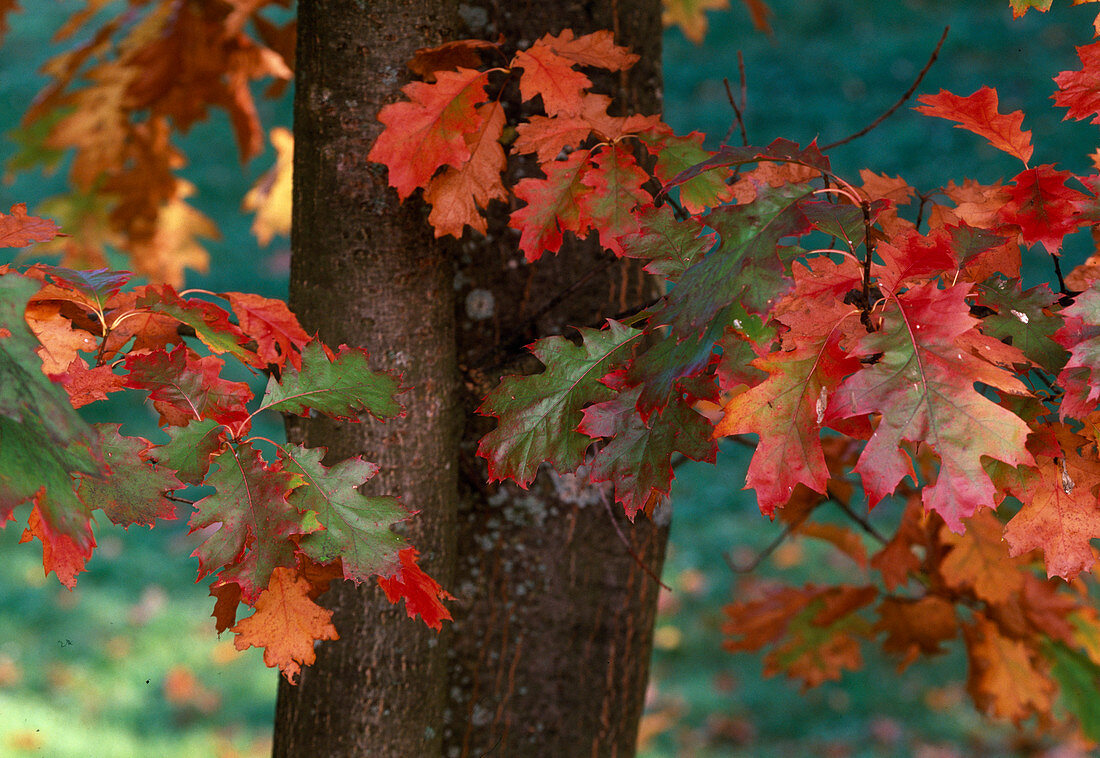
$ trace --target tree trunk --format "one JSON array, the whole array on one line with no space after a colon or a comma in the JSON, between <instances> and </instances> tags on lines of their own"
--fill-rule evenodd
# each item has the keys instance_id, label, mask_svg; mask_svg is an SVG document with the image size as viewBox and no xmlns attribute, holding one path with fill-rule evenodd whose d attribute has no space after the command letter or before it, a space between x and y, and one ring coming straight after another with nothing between
<instances>
[{"instance_id":1,"label":"tree trunk","mask_svg":"<svg viewBox=\"0 0 1100 758\"><path fill-rule=\"evenodd\" d=\"M408 525L409 540L421 551L423 568L448 588L453 582L458 435L462 424L456 393L453 263L446 249L434 241L420 203L401 204L387 185L385 169L365 159L381 128L376 116L383 104L397 100L409 74L404 63L416 49L455 37L455 5L447 0L372 0L368 3L345 0L300 0L294 126L296 135L290 303L306 328L334 346L343 343L368 347L373 366L401 374L406 417L383 424L371 419L355 425L319 420L288 424L288 436L326 447L335 459L359 454L381 465L381 472L368 484L373 494L397 494L408 508L421 512ZM305 668L297 687L280 680L274 751L276 756L438 756L446 674L440 635L386 601L376 583L357 586L336 582L321 601L335 612L333 621L342 639L319 646L316 665Z\"/></svg>"},{"instance_id":2,"label":"tree trunk","mask_svg":"<svg viewBox=\"0 0 1100 758\"><path fill-rule=\"evenodd\" d=\"M640 516L632 526L605 490L545 470L527 492L510 485L487 488L485 467L472 457L478 438L494 424L471 413L501 374L523 372L512 359L520 347L549 334L570 333L569 326L599 326L606 318L638 306L656 294L655 284L637 266L612 260L594 242L573 244L528 266L517 249L518 233L508 228L502 213L492 222L488 239L467 237L461 247L459 272L459 361L467 372L469 422L463 442L464 487L459 512L459 561L454 592L458 596L450 655L451 683L445 734L445 756L626 756L634 754L647 679L658 587L667 538L667 510L661 525ZM502 34L506 45L528 45L543 35L570 28L578 35L602 29L613 30L617 42L642 55L632 71L595 80L597 88L614 97L620 113L660 111L660 7L657 0L546 3L542 0L482 0L464 14L472 36L491 40ZM535 171L530 162L511 165L512 180ZM585 281L554 306L553 301L583 277ZM514 113L522 106L513 101L505 105Z\"/></svg>"},{"instance_id":3,"label":"tree trunk","mask_svg":"<svg viewBox=\"0 0 1100 758\"><path fill-rule=\"evenodd\" d=\"M305 424L311 444L325 444L335 455L361 454L382 464L385 475L371 481L375 491L401 494L407 505L422 512L411 524L410 537L429 557L425 567L460 599L451 605L456 622L439 637L363 588L335 587L320 600L335 610L342 641L324 644L297 688L280 683L275 742L276 756L624 756L633 754L644 697L658 586L668 528L641 517L632 526L601 490L545 471L526 493L512 486L487 487L484 465L472 452L492 422L472 412L500 375L538 368L518 350L532 339L599 322L653 297L654 286L637 267L608 260L595 244L567 245L560 254L527 266L502 213L491 221L489 236L468 235L457 247L457 271L434 244L419 204L399 205L381 170L364 159L378 132L377 109L398 98L414 48L470 35L525 46L547 32L610 30L643 58L631 72L596 82L626 112L657 113L660 100L660 14L658 0L546 3L533 0L405 3L375 0L368 5L302 0L300 9L295 127L295 207L290 301L307 326L329 341L366 345L380 364L400 371L414 391L404 396L409 412L403 422L347 427L319 422ZM453 385L455 345L468 392L459 398ZM459 467L458 558L453 559L454 495ZM449 13L461 13L468 30L456 34ZM466 430L459 451L455 431L465 415ZM519 162L511 167L512 179L533 168Z\"/></svg>"}]
</instances>

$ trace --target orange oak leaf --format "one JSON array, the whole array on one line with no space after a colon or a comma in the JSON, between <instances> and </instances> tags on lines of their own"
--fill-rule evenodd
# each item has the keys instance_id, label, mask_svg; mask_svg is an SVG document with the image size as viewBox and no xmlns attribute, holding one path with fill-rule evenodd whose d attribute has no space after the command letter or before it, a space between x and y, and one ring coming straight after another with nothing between
<instances>
[{"instance_id":1,"label":"orange oak leaf","mask_svg":"<svg viewBox=\"0 0 1100 758\"><path fill-rule=\"evenodd\" d=\"M923 114L959 122L955 127L968 130L989 140L993 146L1018 158L1026 165L1032 156L1031 131L1022 131L1023 111L1017 111L1007 114L998 114L998 95L996 90L987 86L966 97L961 97L944 90L935 95L923 95L917 100L923 104L914 109Z\"/></svg>"},{"instance_id":2,"label":"orange oak leaf","mask_svg":"<svg viewBox=\"0 0 1100 758\"><path fill-rule=\"evenodd\" d=\"M1000 718L1008 719L1018 724L1034 713L1049 713L1056 689L1054 684L1036 662L1036 657L1023 641L1004 636L994 623L978 615L973 623L963 627L970 667L967 688L978 708Z\"/></svg>"},{"instance_id":3,"label":"orange oak leaf","mask_svg":"<svg viewBox=\"0 0 1100 758\"><path fill-rule=\"evenodd\" d=\"M291 227L292 175L294 139L291 131L282 127L276 127L270 131L270 141L276 152L275 165L262 175L246 194L242 201L242 210L256 213L251 229L261 246L267 246L275 235L289 236Z\"/></svg>"},{"instance_id":4,"label":"orange oak leaf","mask_svg":"<svg viewBox=\"0 0 1100 758\"><path fill-rule=\"evenodd\" d=\"M487 220L478 210L487 208L490 199L506 200L507 193L501 180L501 173L506 167L505 153L499 141L505 125L505 114L500 101L480 105L477 110L480 127L477 131L466 133L465 137L470 154L470 159L458 168L448 166L443 173L433 177L425 192L425 200L433 207L428 219L437 238L447 234L460 238L466 225L483 234L487 231Z\"/></svg>"},{"instance_id":5,"label":"orange oak leaf","mask_svg":"<svg viewBox=\"0 0 1100 758\"><path fill-rule=\"evenodd\" d=\"M1063 440L1064 457L1057 459L1038 457L1040 479L1024 492L1014 493L1023 503L1021 509L1007 524L1003 533L1013 557L1035 549L1043 549L1048 577L1059 576L1072 581L1080 572L1091 570L1097 555L1089 542L1100 535L1100 506L1096 489L1100 482L1100 464L1096 461L1094 451L1084 456L1071 440ZM1079 444L1084 445L1085 440L1078 438Z\"/></svg>"},{"instance_id":6,"label":"orange oak leaf","mask_svg":"<svg viewBox=\"0 0 1100 758\"><path fill-rule=\"evenodd\" d=\"M621 71L631 67L639 60L640 56L629 51L629 49L615 44L613 32L606 30L600 30L576 38L572 29L565 29L557 35L548 34L538 40L559 55L581 65L601 68L610 71Z\"/></svg>"},{"instance_id":7,"label":"orange oak leaf","mask_svg":"<svg viewBox=\"0 0 1100 758\"><path fill-rule=\"evenodd\" d=\"M310 584L290 568L276 567L265 590L261 592L255 604L256 612L230 629L237 635L234 641L235 648L242 651L252 646L264 648L264 663L270 667L278 666L288 682L294 684L302 665L309 665L315 662L315 642L319 640L337 640L339 636L331 621L333 612L314 603L309 596ZM220 623L228 617L218 617Z\"/></svg>"},{"instance_id":8,"label":"orange oak leaf","mask_svg":"<svg viewBox=\"0 0 1100 758\"><path fill-rule=\"evenodd\" d=\"M534 115L516 127L517 137L512 148L518 153L536 153L539 163L545 164L557 158L565 147L580 145L591 133L595 133L604 141L610 141L627 134L644 131L648 128L659 128L659 117L614 117L606 114L612 99L604 95L585 92L582 97L581 108L577 113L552 116ZM649 119L646 123L640 119ZM652 119L658 119L654 125Z\"/></svg>"},{"instance_id":9,"label":"orange oak leaf","mask_svg":"<svg viewBox=\"0 0 1100 758\"><path fill-rule=\"evenodd\" d=\"M729 0L665 0L662 4L663 9L662 19L665 26L679 26L685 37L696 44L702 44L705 37L708 26L706 11L711 10L724 10L729 8Z\"/></svg>"},{"instance_id":10,"label":"orange oak leaf","mask_svg":"<svg viewBox=\"0 0 1100 758\"><path fill-rule=\"evenodd\" d=\"M397 573L390 577L376 577L389 602L396 603L404 597L407 614L411 619L419 615L427 626L436 630L441 630L443 620L451 620L452 617L442 600L455 599L417 565L418 551L410 546L400 550L398 554L401 565Z\"/></svg>"},{"instance_id":11,"label":"orange oak leaf","mask_svg":"<svg viewBox=\"0 0 1100 758\"><path fill-rule=\"evenodd\" d=\"M913 549L915 546L924 548L926 531L922 528L923 509L919 497L910 496L906 504L901 521L896 532L880 551L871 557L870 566L881 573L886 587L891 592L908 581L910 574L915 574L921 567L921 560Z\"/></svg>"},{"instance_id":12,"label":"orange oak leaf","mask_svg":"<svg viewBox=\"0 0 1100 758\"><path fill-rule=\"evenodd\" d=\"M12 205L9 216L0 212L0 248L11 247L22 247L37 242L48 241L60 235L60 229L54 221L28 215L25 202Z\"/></svg>"},{"instance_id":13,"label":"orange oak leaf","mask_svg":"<svg viewBox=\"0 0 1100 758\"><path fill-rule=\"evenodd\" d=\"M383 163L389 168L389 182L397 191L400 198L407 198L417 187L425 187L438 169L444 166L461 167L471 156L465 135L481 128L477 107L489 98L485 90L488 73L463 68L456 71L439 71L436 83L412 82L402 89L408 100L387 105L380 112L378 118L386 127L369 152L368 160Z\"/></svg>"},{"instance_id":14,"label":"orange oak leaf","mask_svg":"<svg viewBox=\"0 0 1100 758\"><path fill-rule=\"evenodd\" d=\"M884 632L887 636L883 641L883 650L902 656L897 671L902 672L920 655L930 656L944 652L940 644L956 637L960 631L953 603L933 595L928 595L915 600L897 597L885 597L878 608L879 620L875 625L875 630Z\"/></svg>"},{"instance_id":15,"label":"orange oak leaf","mask_svg":"<svg viewBox=\"0 0 1100 758\"><path fill-rule=\"evenodd\" d=\"M289 363L296 368L301 369L300 350L311 340L285 302L248 293L227 292L222 295L228 300L237 318L241 331L256 341L256 352L267 364L282 367Z\"/></svg>"},{"instance_id":16,"label":"orange oak leaf","mask_svg":"<svg viewBox=\"0 0 1100 758\"><path fill-rule=\"evenodd\" d=\"M576 114L582 110L582 93L592 85L591 80L584 74L574 68L574 61L561 55L543 37L526 50L517 52L513 60L513 65L523 70L519 83L521 95L526 102L540 95L547 115Z\"/></svg>"},{"instance_id":17,"label":"orange oak leaf","mask_svg":"<svg viewBox=\"0 0 1100 758\"><path fill-rule=\"evenodd\" d=\"M115 374L111 366L106 365L89 368L87 363L81 358L76 358L62 371L50 376L65 389L74 408L79 408L94 402L106 399L108 393L126 389L125 377Z\"/></svg>"},{"instance_id":18,"label":"orange oak leaf","mask_svg":"<svg viewBox=\"0 0 1100 758\"><path fill-rule=\"evenodd\" d=\"M42 360L42 372L48 375L63 373L78 356L81 351L89 352L97 349L98 343L92 334L82 329L74 329L72 321L61 314L62 303L55 301L31 301L25 311L25 318L29 327L41 344L37 351Z\"/></svg>"},{"instance_id":19,"label":"orange oak leaf","mask_svg":"<svg viewBox=\"0 0 1100 758\"><path fill-rule=\"evenodd\" d=\"M941 564L939 569L948 586L958 590L972 591L976 596L990 603L1003 603L1023 588L1023 574L1017 570L1014 564L1020 563L1009 558L1007 547L1002 537L1004 529L1002 524L989 509L978 512L968 520L966 532L961 535L950 533L944 535L945 543L953 547Z\"/></svg>"},{"instance_id":20,"label":"orange oak leaf","mask_svg":"<svg viewBox=\"0 0 1100 758\"><path fill-rule=\"evenodd\" d=\"M56 531L49 525L36 504L33 508L28 519L28 526L24 531L19 541L23 543L37 537L43 545L43 563L45 575L53 571L61 583L71 590L76 584L76 575L85 570L85 564L92 554L96 543L89 524L85 521L81 537L84 544L81 544L70 535Z\"/></svg>"}]
</instances>

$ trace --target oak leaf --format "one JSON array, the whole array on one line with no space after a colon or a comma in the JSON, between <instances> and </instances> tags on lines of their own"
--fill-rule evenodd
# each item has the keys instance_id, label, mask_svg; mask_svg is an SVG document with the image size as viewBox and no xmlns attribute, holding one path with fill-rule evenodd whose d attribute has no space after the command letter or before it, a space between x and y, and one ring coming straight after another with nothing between
<instances>
[{"instance_id":1,"label":"oak leaf","mask_svg":"<svg viewBox=\"0 0 1100 758\"><path fill-rule=\"evenodd\" d=\"M471 157L465 134L477 131L481 125L477 106L489 99L485 89L488 74L472 69L461 68L455 71L439 71L435 83L412 82L401 89L409 100L386 105L380 112L378 118L386 127L369 152L368 160L386 164L389 169L389 182L397 191L400 198L405 199L418 187L426 187L437 170L444 166L460 167Z\"/></svg>"},{"instance_id":2,"label":"oak leaf","mask_svg":"<svg viewBox=\"0 0 1100 758\"><path fill-rule=\"evenodd\" d=\"M1081 571L1090 571L1096 560L1096 554L1090 543L1092 539L1100 537L1100 504L1096 490L1100 482L1100 464L1096 461L1094 451L1084 456L1078 448L1086 443L1082 438L1063 440L1064 455L1060 459L1038 458L1039 480L1025 492L1016 493L1024 505L1004 528L1004 539L1008 542L1010 555L1017 556L1034 549L1042 549L1048 577L1059 576L1072 581Z\"/></svg>"},{"instance_id":3,"label":"oak leaf","mask_svg":"<svg viewBox=\"0 0 1100 758\"><path fill-rule=\"evenodd\" d=\"M310 531L301 514L287 501L290 491L304 483L300 475L266 465L258 451L250 445L228 448L213 458L212 463L218 468L207 476L205 483L215 488L216 492L198 501L188 523L192 533L208 528L203 541L191 555L199 559L200 577L220 570L219 581L233 581L240 584L246 602L253 602L267 585L274 569L293 565L295 545L290 538Z\"/></svg>"},{"instance_id":4,"label":"oak leaf","mask_svg":"<svg viewBox=\"0 0 1100 758\"><path fill-rule=\"evenodd\" d=\"M76 584L76 574L86 570L85 566L96 545L88 520L84 518L82 532L75 536L63 531L56 530L43 515L37 503L32 510L28 519L28 525L18 542L22 543L27 542L36 537L40 540L43 550L43 563L45 575L53 571L61 583L71 590Z\"/></svg>"},{"instance_id":5,"label":"oak leaf","mask_svg":"<svg viewBox=\"0 0 1100 758\"><path fill-rule=\"evenodd\" d=\"M402 415L403 409L395 397L401 390L398 379L386 372L372 370L369 366L365 349L341 346L339 353L334 354L315 339L301 350L301 369L288 365L279 378L271 376L262 400L261 410L267 409L307 416L313 409L336 419L358 421L362 413L367 412L379 419L394 418Z\"/></svg>"},{"instance_id":6,"label":"oak leaf","mask_svg":"<svg viewBox=\"0 0 1100 758\"><path fill-rule=\"evenodd\" d=\"M441 630L443 621L452 619L451 614L443 603L443 599L454 599L452 595L441 588L439 584L422 570L417 564L418 552L415 548L407 547L399 551L400 569L390 577L379 576L378 581L389 601L394 604L404 597L407 615L414 619L418 614L427 626L437 631Z\"/></svg>"},{"instance_id":7,"label":"oak leaf","mask_svg":"<svg viewBox=\"0 0 1100 758\"><path fill-rule=\"evenodd\" d=\"M60 229L54 221L28 215L25 202L11 206L10 215L0 214L0 248L21 247L38 242L48 241L61 234Z\"/></svg>"},{"instance_id":8,"label":"oak leaf","mask_svg":"<svg viewBox=\"0 0 1100 758\"><path fill-rule=\"evenodd\" d=\"M457 168L449 166L441 173L432 178L425 192L425 200L433 207L428 219L437 238L447 234L460 238L466 225L483 234L487 231L487 221L478 210L487 208L490 200L506 200L508 196L501 179L501 173L506 167L504 151L499 141L505 127L505 116L502 104L497 101L477 107L479 129L465 134L470 155L469 160Z\"/></svg>"},{"instance_id":9,"label":"oak leaf","mask_svg":"<svg viewBox=\"0 0 1100 758\"><path fill-rule=\"evenodd\" d=\"M1073 119L1080 120L1093 117L1091 124L1100 124L1100 42L1075 48L1083 68L1078 71L1064 71L1053 78L1059 89L1052 97L1057 105L1069 109L1063 120Z\"/></svg>"},{"instance_id":10,"label":"oak leaf","mask_svg":"<svg viewBox=\"0 0 1100 758\"><path fill-rule=\"evenodd\" d=\"M961 338L978 345L1002 344L977 332L966 299L971 286L964 284L941 290L932 282L915 286L891 299L884 312L881 329L862 338L853 352L856 357L881 355L877 361L847 378L836 391L828 411L830 418L842 419L868 413L879 413L881 420L854 469L861 474L871 506L893 491L903 477L914 472L902 445L905 440L931 445L942 462L935 484L924 487L924 507L938 512L953 530L962 531L962 519L973 514L977 509L994 504L994 487L980 461L986 456L1014 465L1034 463L1024 446L1029 430L1026 422L974 389L975 381L1012 393L1027 394L1022 384L1009 372L955 345Z\"/></svg>"},{"instance_id":11,"label":"oak leaf","mask_svg":"<svg viewBox=\"0 0 1100 758\"><path fill-rule=\"evenodd\" d=\"M289 503L302 513L313 512L323 527L299 539L299 550L317 563L326 564L340 559L344 577L357 583L373 575L392 573L398 562L397 553L404 541L390 529L409 515L393 497L366 496L357 489L378 472L378 465L357 457L344 460L331 467L320 464L325 452L325 448L306 448L287 443L278 450L285 470L300 477L304 484L290 492Z\"/></svg>"},{"instance_id":12,"label":"oak leaf","mask_svg":"<svg viewBox=\"0 0 1100 758\"><path fill-rule=\"evenodd\" d=\"M1060 252L1064 237L1080 228L1086 221L1081 212L1087 197L1082 193L1067 186L1066 182L1074 176L1068 171L1057 171L1049 163L1022 171L1007 189L1010 201L1001 209L1001 218L1008 223L1018 225L1025 243L1029 245L1041 242L1050 254L1056 255Z\"/></svg>"},{"instance_id":13,"label":"oak leaf","mask_svg":"<svg viewBox=\"0 0 1100 758\"><path fill-rule=\"evenodd\" d=\"M1035 713L1049 713L1056 688L1024 642L1004 636L993 623L978 614L972 624L965 625L963 629L970 666L967 688L979 709L1018 724Z\"/></svg>"},{"instance_id":14,"label":"oak leaf","mask_svg":"<svg viewBox=\"0 0 1100 758\"><path fill-rule=\"evenodd\" d=\"M480 414L499 418L498 427L480 439L477 454L487 460L489 481L512 479L525 488L531 483L541 462L550 462L559 473L572 472L583 462L585 452L593 440L576 430L583 418L582 408L587 404L610 401L616 393L599 381L627 358L629 349L643 333L609 319L606 330L580 329L581 346L559 335L541 339L531 346L531 352L547 367L542 373L526 376L508 376L487 395L478 410Z\"/></svg>"},{"instance_id":15,"label":"oak leaf","mask_svg":"<svg viewBox=\"0 0 1100 758\"><path fill-rule=\"evenodd\" d=\"M300 350L310 341L310 337L301 326L285 302L248 293L227 292L222 295L228 300L238 320L240 331L257 342L256 353L265 363L282 368L288 363L297 369L301 367Z\"/></svg>"},{"instance_id":16,"label":"oak leaf","mask_svg":"<svg viewBox=\"0 0 1100 758\"><path fill-rule=\"evenodd\" d=\"M291 226L293 148L293 134L287 128L277 127L270 132L270 141L276 153L276 163L256 181L243 198L242 210L256 213L251 229L261 246L267 246L276 234L289 237Z\"/></svg>"},{"instance_id":17,"label":"oak leaf","mask_svg":"<svg viewBox=\"0 0 1100 758\"><path fill-rule=\"evenodd\" d=\"M985 86L965 98L942 89L937 95L922 95L917 100L923 104L914 109L927 115L959 122L955 127L965 129L985 138L995 147L1016 157L1026 164L1032 157L1031 132L1021 130L1024 115L1021 110L1006 114L998 113L998 95L995 89Z\"/></svg>"},{"instance_id":18,"label":"oak leaf","mask_svg":"<svg viewBox=\"0 0 1100 758\"><path fill-rule=\"evenodd\" d=\"M99 424L95 426L100 438L100 445L106 469L106 475L101 477L82 477L77 490L78 495L90 508L103 510L111 522L126 527L135 524L153 527L157 519L175 519L177 507L164 496L185 486L168 467L161 466L154 469L145 459L152 445L143 438L120 435L121 424Z\"/></svg>"},{"instance_id":19,"label":"oak leaf","mask_svg":"<svg viewBox=\"0 0 1100 758\"><path fill-rule=\"evenodd\" d=\"M252 646L264 648L264 663L271 667L277 666L290 683L294 684L302 665L311 665L316 660L315 643L320 640L337 640L339 636L331 621L333 612L314 603L309 596L310 583L299 577L293 569L277 566L272 573L269 585L259 596L255 603L256 612L236 624L231 630L237 635L234 641L235 648L242 651Z\"/></svg>"}]
</instances>

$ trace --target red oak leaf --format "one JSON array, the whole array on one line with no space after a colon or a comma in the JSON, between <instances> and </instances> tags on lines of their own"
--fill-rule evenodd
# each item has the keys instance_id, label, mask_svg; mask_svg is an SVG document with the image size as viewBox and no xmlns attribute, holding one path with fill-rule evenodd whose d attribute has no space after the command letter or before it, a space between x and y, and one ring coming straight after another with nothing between
<instances>
[{"instance_id":1,"label":"red oak leaf","mask_svg":"<svg viewBox=\"0 0 1100 758\"><path fill-rule=\"evenodd\" d=\"M1032 245L1040 241L1050 254L1059 254L1064 236L1079 229L1087 221L1082 215L1082 207L1087 199L1086 195L1065 185L1074 176L1069 171L1057 171L1049 163L1021 172L1007 189L1010 200L1001 210L1001 217L1005 222L1019 225L1025 244Z\"/></svg>"},{"instance_id":2,"label":"red oak leaf","mask_svg":"<svg viewBox=\"0 0 1100 758\"><path fill-rule=\"evenodd\" d=\"M1070 357L1058 375L1057 384L1064 389L1060 410L1060 418L1085 418L1095 410L1100 394L1100 282L1076 296L1072 304L1060 313L1065 323L1052 335L1055 341L1070 351Z\"/></svg>"},{"instance_id":3,"label":"red oak leaf","mask_svg":"<svg viewBox=\"0 0 1100 758\"><path fill-rule=\"evenodd\" d=\"M528 261L536 261L545 252L557 253L561 248L563 232L568 231L582 237L589 228L587 221L583 220L578 198L592 191L582 180L589 167L587 151L579 150L572 153L563 161L557 161L544 165L546 179L526 178L515 184L514 195L528 204L512 213L509 226L521 231L519 246Z\"/></svg>"},{"instance_id":4,"label":"red oak leaf","mask_svg":"<svg viewBox=\"0 0 1100 758\"><path fill-rule=\"evenodd\" d=\"M240 651L252 646L264 648L264 663L271 667L277 666L290 683L294 683L302 665L311 665L315 660L315 643L319 640L337 640L339 636L331 621L333 612L314 603L309 597L310 583L292 569L280 567L274 569L269 585L260 595L255 604L256 612L238 623L231 630L237 635L233 645Z\"/></svg>"},{"instance_id":5,"label":"red oak leaf","mask_svg":"<svg viewBox=\"0 0 1100 758\"><path fill-rule=\"evenodd\" d=\"M1085 46L1075 48L1082 63L1082 71L1064 71L1053 78L1059 89L1052 97L1057 105L1069 109L1063 120L1073 119L1080 120L1093 117L1092 124L1100 124L1100 42Z\"/></svg>"},{"instance_id":6,"label":"red oak leaf","mask_svg":"<svg viewBox=\"0 0 1100 758\"><path fill-rule=\"evenodd\" d=\"M539 42L549 47L557 54L581 65L601 68L610 71L620 71L631 67L639 60L640 56L630 52L628 48L616 45L611 31L601 30L576 38L572 29L565 29L557 36L548 34L541 38Z\"/></svg>"},{"instance_id":7,"label":"red oak leaf","mask_svg":"<svg viewBox=\"0 0 1100 758\"><path fill-rule=\"evenodd\" d=\"M451 620L452 616L443 603L443 599L454 599L452 595L442 589L438 583L417 566L418 551L414 548L408 547L399 551L398 555L402 566L397 573L390 577L378 576L378 581L389 601L394 604L404 597L408 616L414 619L418 614L427 626L436 630L441 630L443 620Z\"/></svg>"},{"instance_id":8,"label":"red oak leaf","mask_svg":"<svg viewBox=\"0 0 1100 758\"><path fill-rule=\"evenodd\" d=\"M28 519L28 527L24 530L19 543L27 542L37 536L43 547L43 563L45 575L52 571L57 575L60 582L71 590L76 585L76 575L85 570L85 564L92 554L96 544L89 524L85 521L83 540L83 545L67 534L53 530L42 515L36 503Z\"/></svg>"},{"instance_id":9,"label":"red oak leaf","mask_svg":"<svg viewBox=\"0 0 1100 758\"><path fill-rule=\"evenodd\" d=\"M641 187L650 178L637 164L633 155L621 142L599 152L593 159L593 166L583 174L580 182L594 191L578 196L577 203L585 223L598 230L601 245L617 255L623 255L622 237L639 232L640 226L633 212L636 205L648 205L653 197Z\"/></svg>"},{"instance_id":10,"label":"red oak leaf","mask_svg":"<svg viewBox=\"0 0 1100 758\"><path fill-rule=\"evenodd\" d=\"M942 291L929 282L892 297L884 313L881 329L860 339L853 355L881 357L850 377L838 388L829 407L830 417L842 419L869 413L881 414L879 424L856 464L872 506L893 490L904 476L913 474L911 462L902 445L904 440L931 445L942 462L936 483L923 488L925 508L938 512L953 530L962 532L962 519L995 502L993 485L980 460L986 456L1014 465L1034 464L1024 445L1030 429L1023 420L974 389L975 381L1016 394L1026 392L1012 374L955 345L961 336L982 343L998 341L976 332L977 319L971 316L966 298L971 286L965 283Z\"/></svg>"},{"instance_id":11,"label":"red oak leaf","mask_svg":"<svg viewBox=\"0 0 1100 758\"><path fill-rule=\"evenodd\" d=\"M199 356L185 346L179 345L169 353L162 351L145 354L129 354L124 362L129 373L125 379L126 387L147 390L164 425L183 426L194 420L211 419L234 429L248 420L250 414L245 405L254 396L246 383L229 381L219 377L224 362L215 356Z\"/></svg>"},{"instance_id":12,"label":"red oak leaf","mask_svg":"<svg viewBox=\"0 0 1100 758\"><path fill-rule=\"evenodd\" d=\"M998 114L998 93L990 87L983 87L968 97L961 97L944 90L935 95L922 95L918 100L924 105L914 108L923 114L959 122L955 127L968 130L989 140L993 146L1018 158L1026 164L1030 160L1033 150L1030 131L1022 131L1021 126L1024 115L1022 111L1016 111L1009 114Z\"/></svg>"},{"instance_id":13,"label":"red oak leaf","mask_svg":"<svg viewBox=\"0 0 1100 758\"><path fill-rule=\"evenodd\" d=\"M386 105L379 113L379 119L386 127L368 154L368 160L383 163L389 168L389 182L403 200L418 187L425 187L438 169L443 166L460 167L471 157L465 134L479 130L480 122L476 106L489 99L485 90L488 74L472 69L461 68L456 71L438 71L435 83L412 82L401 90L410 100Z\"/></svg>"},{"instance_id":14,"label":"red oak leaf","mask_svg":"<svg viewBox=\"0 0 1100 758\"><path fill-rule=\"evenodd\" d=\"M753 361L752 365L770 374L766 380L746 392L734 396L724 409L724 417L715 430L716 437L755 432L760 438L750 464L745 487L755 489L761 511L770 517L776 507L787 503L798 483L824 493L829 475L821 445L820 435L827 407L836 388L845 377L862 368L858 358L847 354L840 346L842 337L846 337L845 320L857 325L856 309L837 300L808 302L803 312L785 314L784 321L792 325L792 331L784 336L783 349Z\"/></svg>"}]
</instances>

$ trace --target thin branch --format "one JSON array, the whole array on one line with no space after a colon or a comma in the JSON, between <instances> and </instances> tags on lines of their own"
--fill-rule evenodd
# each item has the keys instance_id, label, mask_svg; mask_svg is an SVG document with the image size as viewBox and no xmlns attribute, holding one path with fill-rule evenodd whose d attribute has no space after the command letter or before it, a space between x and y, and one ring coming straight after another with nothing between
<instances>
[{"instance_id":1,"label":"thin branch","mask_svg":"<svg viewBox=\"0 0 1100 758\"><path fill-rule=\"evenodd\" d=\"M751 560L746 564L739 566L727 552L722 554L731 570L737 574L751 573L780 546L785 539L790 536L796 526L801 523L801 520L796 524L787 523L781 532L761 551Z\"/></svg>"},{"instance_id":2,"label":"thin branch","mask_svg":"<svg viewBox=\"0 0 1100 758\"><path fill-rule=\"evenodd\" d=\"M721 144L727 144L735 129L739 128L742 140L742 144L747 146L749 143L746 129L743 117L743 111L734 98L728 78L723 78L723 82L726 92L728 101L734 111L735 117L723 139ZM742 77L742 86L744 86L744 80Z\"/></svg>"},{"instance_id":3,"label":"thin branch","mask_svg":"<svg viewBox=\"0 0 1100 758\"><path fill-rule=\"evenodd\" d=\"M905 103L914 93L936 60L949 32L950 27L946 27L940 39L926 64L910 87L899 99L896 103L866 127L840 140L820 147L823 152L852 141L865 135L875 128Z\"/></svg>"},{"instance_id":4,"label":"thin branch","mask_svg":"<svg viewBox=\"0 0 1100 758\"><path fill-rule=\"evenodd\" d=\"M667 590L671 591L670 587L662 582L653 570L645 564L641 557L637 554L630 544L626 536L620 527L615 517L610 501L605 492L601 492L601 500L604 505L610 521L616 532L623 546L641 569L661 587Z\"/></svg>"},{"instance_id":5,"label":"thin branch","mask_svg":"<svg viewBox=\"0 0 1100 758\"><path fill-rule=\"evenodd\" d=\"M851 519L860 526L862 530L879 542L884 545L889 541L876 529L870 523L866 518L862 517L855 512L847 501L839 497L829 489L827 491L830 499Z\"/></svg>"},{"instance_id":6,"label":"thin branch","mask_svg":"<svg viewBox=\"0 0 1100 758\"><path fill-rule=\"evenodd\" d=\"M1080 293L1070 291L1067 286L1064 279L1060 264L1060 257L1052 252L1050 256L1053 262L1055 272L1059 286L1059 290L1063 296L1063 298L1071 298Z\"/></svg>"}]
</instances>

